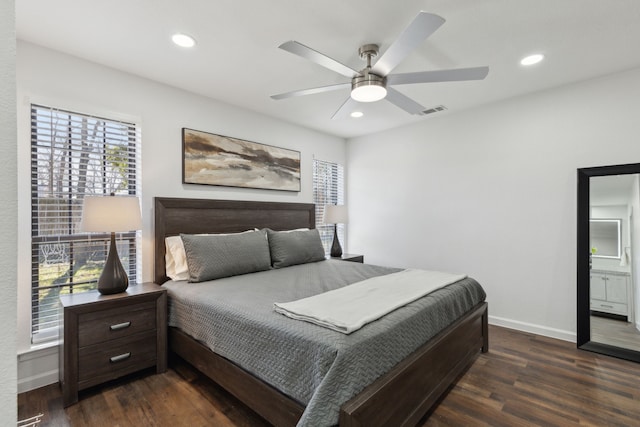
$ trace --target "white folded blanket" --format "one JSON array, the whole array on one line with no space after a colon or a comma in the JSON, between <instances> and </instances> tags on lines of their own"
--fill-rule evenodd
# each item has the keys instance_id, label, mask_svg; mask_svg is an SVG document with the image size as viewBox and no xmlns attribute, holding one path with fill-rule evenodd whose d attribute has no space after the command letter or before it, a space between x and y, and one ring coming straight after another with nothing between
<instances>
[{"instance_id":1,"label":"white folded blanket","mask_svg":"<svg viewBox=\"0 0 640 427\"><path fill-rule=\"evenodd\" d=\"M395 273L371 278L337 289L295 301L284 303L274 303L275 311L292 318L309 322L348 334L396 309L405 305L435 290L465 278L466 275L412 269L408 269Z\"/></svg>"}]
</instances>

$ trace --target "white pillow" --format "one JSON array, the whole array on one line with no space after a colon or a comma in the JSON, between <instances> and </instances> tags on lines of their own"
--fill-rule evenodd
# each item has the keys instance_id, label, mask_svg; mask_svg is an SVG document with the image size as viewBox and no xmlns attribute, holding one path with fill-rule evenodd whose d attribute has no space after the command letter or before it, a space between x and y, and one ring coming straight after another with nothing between
<instances>
[{"instance_id":1,"label":"white pillow","mask_svg":"<svg viewBox=\"0 0 640 427\"><path fill-rule=\"evenodd\" d=\"M165 245L166 249L165 253L166 275L173 280L178 281L182 280L185 281L189 279L189 274L185 251L182 239L179 235L177 236L172 236L165 238Z\"/></svg>"},{"instance_id":2,"label":"white pillow","mask_svg":"<svg viewBox=\"0 0 640 427\"><path fill-rule=\"evenodd\" d=\"M167 277L175 281L187 281L189 278L189 273L185 250L182 239L179 235L167 237L165 239L165 268ZM258 229L243 231L242 233L252 232ZM218 235L239 234L241 233L228 233L226 234L216 234ZM197 234L203 236L208 234Z\"/></svg>"}]
</instances>

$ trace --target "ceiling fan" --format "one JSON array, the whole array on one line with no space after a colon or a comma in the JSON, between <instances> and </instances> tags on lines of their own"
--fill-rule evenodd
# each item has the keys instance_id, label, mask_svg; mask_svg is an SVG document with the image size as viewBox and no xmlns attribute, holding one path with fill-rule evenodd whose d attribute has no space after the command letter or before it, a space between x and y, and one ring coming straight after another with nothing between
<instances>
[{"instance_id":1,"label":"ceiling fan","mask_svg":"<svg viewBox=\"0 0 640 427\"><path fill-rule=\"evenodd\" d=\"M437 15L421 11L411 23L372 66L371 60L379 55L379 47L375 44L366 44L359 48L359 56L367 61L366 67L359 71L353 69L296 41L284 42L279 48L304 58L347 77L351 78L351 82L293 91L270 96L276 100L337 90L351 87L351 94L331 118L334 119L342 118L354 108L357 102L373 102L384 99L411 114L424 115L425 107L391 87L393 85L453 81L483 80L489 72L489 67L480 67L427 71L398 74L389 74L402 60L440 27L446 20Z\"/></svg>"}]
</instances>

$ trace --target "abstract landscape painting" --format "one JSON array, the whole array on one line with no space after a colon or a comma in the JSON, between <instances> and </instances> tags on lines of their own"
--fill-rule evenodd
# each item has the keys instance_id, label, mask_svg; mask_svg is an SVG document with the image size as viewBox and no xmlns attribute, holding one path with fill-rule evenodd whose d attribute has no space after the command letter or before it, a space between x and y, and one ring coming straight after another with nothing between
<instances>
[{"instance_id":1,"label":"abstract landscape painting","mask_svg":"<svg viewBox=\"0 0 640 427\"><path fill-rule=\"evenodd\" d=\"M293 191L300 191L300 152L190 129L183 128L183 183Z\"/></svg>"}]
</instances>

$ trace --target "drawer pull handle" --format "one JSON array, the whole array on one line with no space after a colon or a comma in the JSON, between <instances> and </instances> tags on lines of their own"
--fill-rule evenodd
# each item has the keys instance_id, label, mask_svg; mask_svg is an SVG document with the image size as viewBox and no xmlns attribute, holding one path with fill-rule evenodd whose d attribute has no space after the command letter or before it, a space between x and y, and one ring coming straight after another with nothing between
<instances>
[{"instance_id":1,"label":"drawer pull handle","mask_svg":"<svg viewBox=\"0 0 640 427\"><path fill-rule=\"evenodd\" d=\"M602 307L607 308L613 308L613 306L604 304L601 304Z\"/></svg>"},{"instance_id":2,"label":"drawer pull handle","mask_svg":"<svg viewBox=\"0 0 640 427\"><path fill-rule=\"evenodd\" d=\"M115 363L128 359L131 355L131 353L129 352L123 354L111 357L110 360L111 363Z\"/></svg>"},{"instance_id":3,"label":"drawer pull handle","mask_svg":"<svg viewBox=\"0 0 640 427\"><path fill-rule=\"evenodd\" d=\"M131 324L131 322L129 321L127 322L121 323L113 325L110 326L110 330L114 331L124 329L130 326Z\"/></svg>"}]
</instances>

